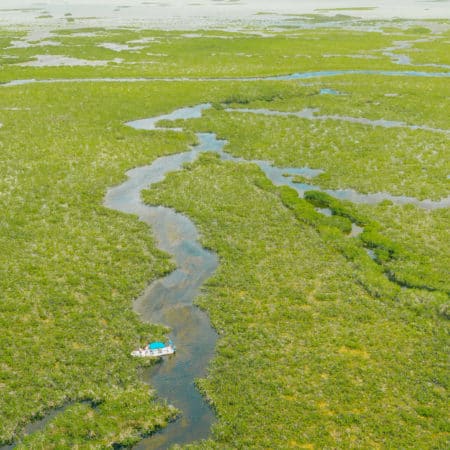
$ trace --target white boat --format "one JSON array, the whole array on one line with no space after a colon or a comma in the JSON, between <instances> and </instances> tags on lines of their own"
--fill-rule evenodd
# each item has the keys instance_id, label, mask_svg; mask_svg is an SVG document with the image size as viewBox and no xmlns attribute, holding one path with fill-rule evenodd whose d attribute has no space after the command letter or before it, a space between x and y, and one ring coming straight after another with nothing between
<instances>
[{"instance_id":1,"label":"white boat","mask_svg":"<svg viewBox=\"0 0 450 450\"><path fill-rule=\"evenodd\" d=\"M148 346L139 349L132 352L131 355L135 357L158 357L167 356L175 353L176 348L172 341L168 341L170 343L166 344L159 342L155 342L148 344Z\"/></svg>"}]
</instances>

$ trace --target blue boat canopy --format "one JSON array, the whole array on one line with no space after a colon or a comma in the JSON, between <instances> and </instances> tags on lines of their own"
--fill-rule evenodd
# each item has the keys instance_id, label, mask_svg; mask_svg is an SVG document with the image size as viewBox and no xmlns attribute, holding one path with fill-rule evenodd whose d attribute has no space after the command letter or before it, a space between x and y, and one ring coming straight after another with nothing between
<instances>
[{"instance_id":1,"label":"blue boat canopy","mask_svg":"<svg viewBox=\"0 0 450 450\"><path fill-rule=\"evenodd\" d=\"M154 349L160 349L165 347L166 345L164 343L160 342L153 342L148 345L148 348L153 350Z\"/></svg>"}]
</instances>

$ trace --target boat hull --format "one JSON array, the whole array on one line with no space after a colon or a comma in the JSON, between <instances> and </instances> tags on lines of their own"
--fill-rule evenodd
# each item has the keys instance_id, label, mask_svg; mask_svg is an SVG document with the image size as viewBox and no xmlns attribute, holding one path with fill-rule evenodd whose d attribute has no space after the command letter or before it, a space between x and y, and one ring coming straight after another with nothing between
<instances>
[{"instance_id":1,"label":"boat hull","mask_svg":"<svg viewBox=\"0 0 450 450\"><path fill-rule=\"evenodd\" d=\"M136 357L147 357L154 358L158 357L167 356L175 353L175 348L173 347L168 347L170 346L162 348L156 349L149 349L147 348L143 350L136 350L131 353L131 356Z\"/></svg>"}]
</instances>

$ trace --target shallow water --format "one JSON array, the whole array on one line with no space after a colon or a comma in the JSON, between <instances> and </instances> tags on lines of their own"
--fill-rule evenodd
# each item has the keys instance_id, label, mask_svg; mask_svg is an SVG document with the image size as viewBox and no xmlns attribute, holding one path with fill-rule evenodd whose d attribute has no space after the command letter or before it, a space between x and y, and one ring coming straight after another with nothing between
<instances>
[{"instance_id":1,"label":"shallow water","mask_svg":"<svg viewBox=\"0 0 450 450\"><path fill-rule=\"evenodd\" d=\"M315 210L321 214L327 216L327 217L331 217L333 214L331 209L329 208L322 208L316 207Z\"/></svg>"},{"instance_id":2,"label":"shallow water","mask_svg":"<svg viewBox=\"0 0 450 450\"><path fill-rule=\"evenodd\" d=\"M359 226L352 222L351 226L351 230L349 234L348 233L348 237L357 237L363 233L364 231L364 227ZM329 217L333 216L333 211L329 208L322 208L316 207L315 210L321 214L325 215L325 216Z\"/></svg>"},{"instance_id":3,"label":"shallow water","mask_svg":"<svg viewBox=\"0 0 450 450\"><path fill-rule=\"evenodd\" d=\"M300 111L288 111L284 112L266 109L264 108L257 109L243 108L227 108L226 111L231 112L239 112L257 114L272 116L284 116L286 117L293 116L310 120L332 120L346 122L356 123L378 127L390 128L394 128L398 127L413 130L422 130L441 133L449 134L450 130L435 128L424 125L410 125L400 121L394 121L382 119L374 120L363 118L358 118L349 116L335 115L321 115L315 114L320 110L317 108L306 108Z\"/></svg>"},{"instance_id":4,"label":"shallow water","mask_svg":"<svg viewBox=\"0 0 450 450\"><path fill-rule=\"evenodd\" d=\"M341 94L337 91L333 89L329 88L322 88L324 89L320 89L320 94L323 95L339 95Z\"/></svg>"},{"instance_id":5,"label":"shallow water","mask_svg":"<svg viewBox=\"0 0 450 450\"><path fill-rule=\"evenodd\" d=\"M54 67L71 66L105 66L112 62L115 63L120 63L124 61L118 58L111 60L88 60L77 58L69 57L62 55L35 55L33 60L17 64L18 66L29 67Z\"/></svg>"},{"instance_id":6,"label":"shallow water","mask_svg":"<svg viewBox=\"0 0 450 450\"><path fill-rule=\"evenodd\" d=\"M364 232L364 227L359 226L354 223L352 223L352 227L351 231L349 235L349 237L357 237Z\"/></svg>"},{"instance_id":7,"label":"shallow water","mask_svg":"<svg viewBox=\"0 0 450 450\"><path fill-rule=\"evenodd\" d=\"M146 47L141 46L131 46L127 44L125 44L109 43L105 42L105 43L98 44L98 47L102 47L108 49L118 52L127 51L135 51L140 50Z\"/></svg>"},{"instance_id":8,"label":"shallow water","mask_svg":"<svg viewBox=\"0 0 450 450\"><path fill-rule=\"evenodd\" d=\"M398 0L394 3L386 0L372 0L369 5L374 7L369 10L351 10L351 7L361 7L361 0L316 0L312 2L303 2L296 0L278 0L274 2L270 0L222 0L168 0L147 2L140 0L95 0L47 0L43 3L32 0L1 0L2 14L1 21L13 24L36 23L36 18L44 13L53 16L48 19L39 19L40 23L68 23L65 14L70 13L76 22L85 25L92 23L103 26L119 25L142 24L148 27L190 29L224 26L231 22L243 25L256 24L281 24L285 14L315 14L320 13L332 16L338 13L368 19L391 19L395 17L424 19L429 18L448 18L450 15L448 6L445 1ZM332 10L335 8L350 8L344 11ZM257 14L263 11L267 14Z\"/></svg>"},{"instance_id":9,"label":"shallow water","mask_svg":"<svg viewBox=\"0 0 450 450\"><path fill-rule=\"evenodd\" d=\"M43 40L39 42L35 43L32 43L28 41L22 40L12 40L9 47L6 47L6 49L30 48L36 47L51 46L61 46L61 43L56 41L48 40Z\"/></svg>"},{"instance_id":10,"label":"shallow water","mask_svg":"<svg viewBox=\"0 0 450 450\"><path fill-rule=\"evenodd\" d=\"M426 38L419 39L408 41L395 41L394 46L387 48L383 51L383 55L388 56L394 64L402 65L406 65L418 67L434 67L444 69L450 69L450 65L445 64L425 63L415 63L411 61L411 57L405 54L395 52L402 50L407 50L412 48L415 43L427 42L431 42L436 37L428 37Z\"/></svg>"}]
</instances>

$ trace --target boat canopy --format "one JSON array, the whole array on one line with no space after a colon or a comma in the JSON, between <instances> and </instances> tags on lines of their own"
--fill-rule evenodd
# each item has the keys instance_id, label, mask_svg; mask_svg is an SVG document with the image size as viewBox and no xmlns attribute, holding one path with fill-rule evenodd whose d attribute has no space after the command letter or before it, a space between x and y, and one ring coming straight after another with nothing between
<instances>
[{"instance_id":1,"label":"boat canopy","mask_svg":"<svg viewBox=\"0 0 450 450\"><path fill-rule=\"evenodd\" d=\"M164 343L160 342L153 342L148 345L148 348L153 350L154 349L160 349L165 347L166 345Z\"/></svg>"}]
</instances>

